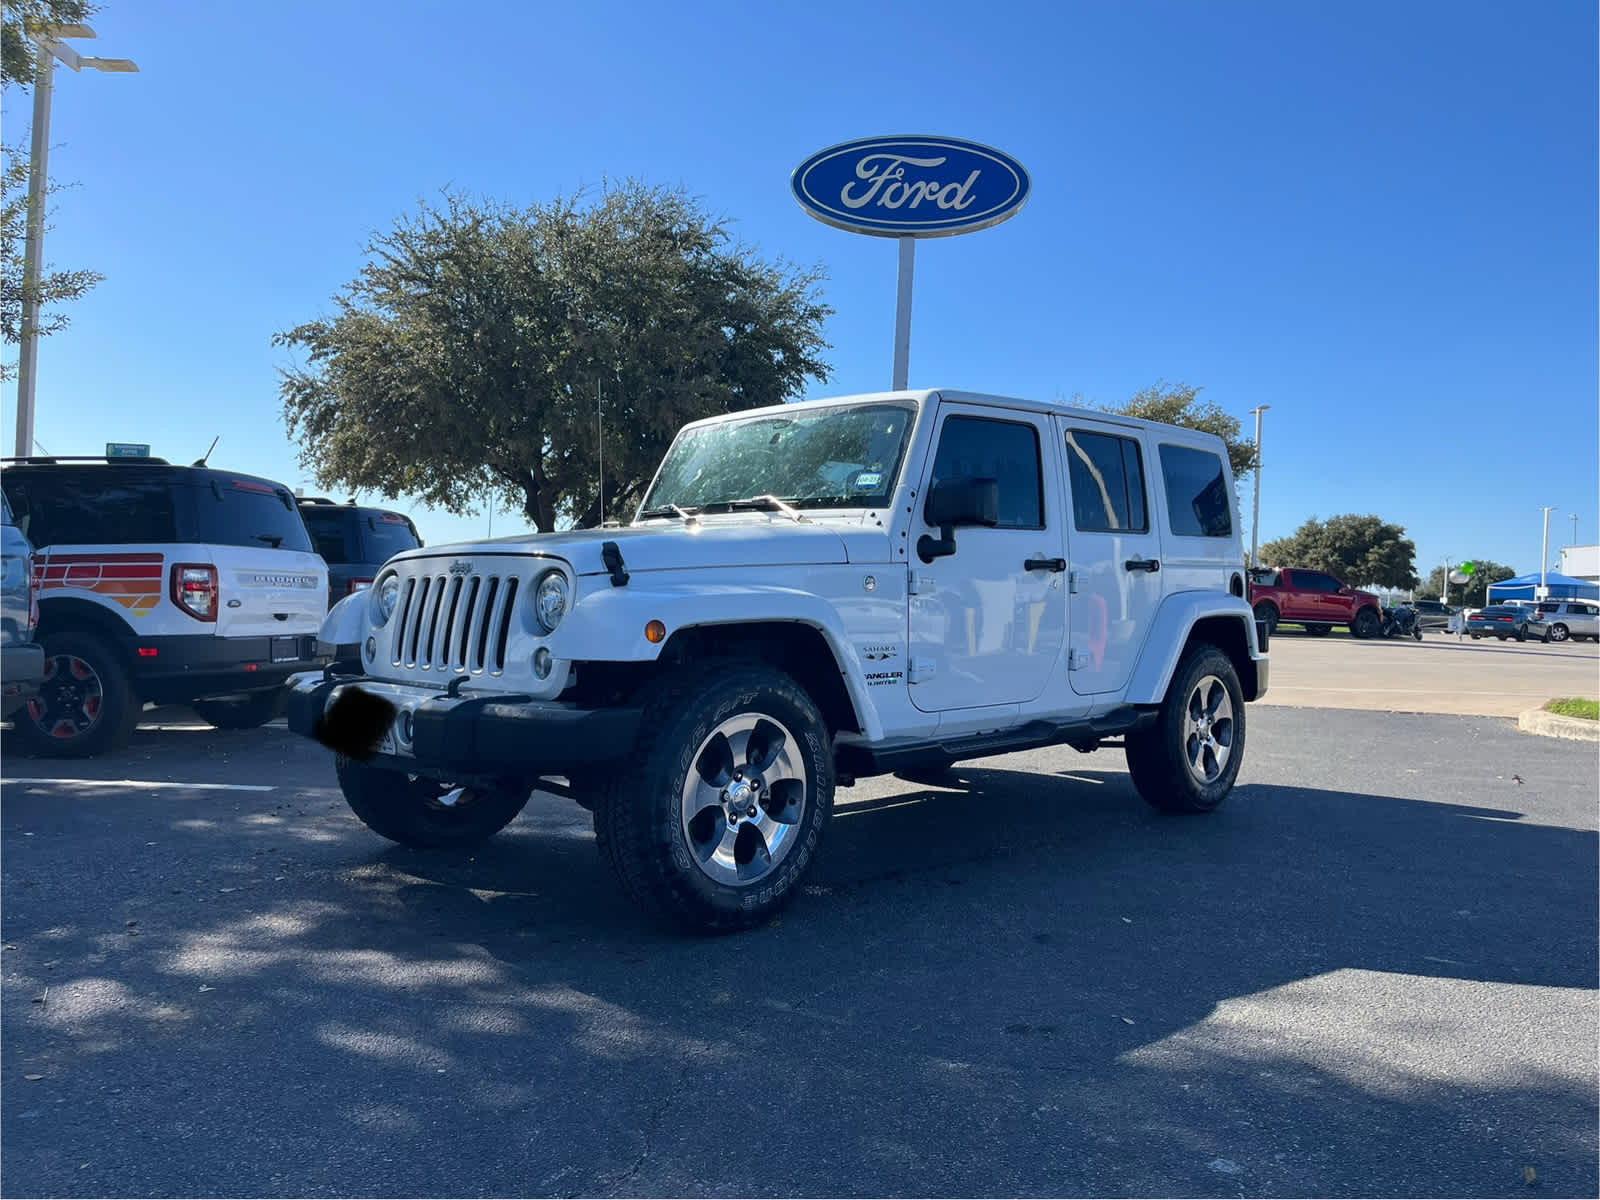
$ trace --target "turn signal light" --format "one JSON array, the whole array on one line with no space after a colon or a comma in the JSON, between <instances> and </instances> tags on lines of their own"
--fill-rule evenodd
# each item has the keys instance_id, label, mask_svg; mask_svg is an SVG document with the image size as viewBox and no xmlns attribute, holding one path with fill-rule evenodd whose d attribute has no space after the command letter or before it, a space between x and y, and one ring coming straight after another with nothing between
<instances>
[{"instance_id":1,"label":"turn signal light","mask_svg":"<svg viewBox=\"0 0 1600 1200\"><path fill-rule=\"evenodd\" d=\"M219 593L218 571L215 565L175 563L171 569L171 598L177 606L189 615L201 621L213 622L217 620Z\"/></svg>"},{"instance_id":2,"label":"turn signal light","mask_svg":"<svg viewBox=\"0 0 1600 1200\"><path fill-rule=\"evenodd\" d=\"M666 627L660 620L652 620L645 626L645 637L651 644L659 644L666 638Z\"/></svg>"}]
</instances>

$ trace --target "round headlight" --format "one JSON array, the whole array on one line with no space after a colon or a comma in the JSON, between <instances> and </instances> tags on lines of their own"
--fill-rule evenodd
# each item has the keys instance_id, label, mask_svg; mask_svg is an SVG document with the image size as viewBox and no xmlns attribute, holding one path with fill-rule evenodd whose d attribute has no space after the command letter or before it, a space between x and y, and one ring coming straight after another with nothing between
<instances>
[{"instance_id":1,"label":"round headlight","mask_svg":"<svg viewBox=\"0 0 1600 1200\"><path fill-rule=\"evenodd\" d=\"M400 582L397 574L391 573L383 577L372 591L376 621L379 626L386 625L396 606L400 589Z\"/></svg>"},{"instance_id":2,"label":"round headlight","mask_svg":"<svg viewBox=\"0 0 1600 1200\"><path fill-rule=\"evenodd\" d=\"M549 633L554 631L566 613L569 597L569 589L565 578L559 570L550 570L543 575L537 586L534 597L535 618L544 632Z\"/></svg>"}]
</instances>

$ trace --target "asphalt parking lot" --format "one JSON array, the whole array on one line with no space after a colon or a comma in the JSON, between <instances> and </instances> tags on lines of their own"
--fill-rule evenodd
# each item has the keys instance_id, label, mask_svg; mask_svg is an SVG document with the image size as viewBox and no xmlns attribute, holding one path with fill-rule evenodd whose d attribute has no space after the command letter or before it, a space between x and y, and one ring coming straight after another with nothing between
<instances>
[{"instance_id":1,"label":"asphalt parking lot","mask_svg":"<svg viewBox=\"0 0 1600 1200\"><path fill-rule=\"evenodd\" d=\"M1117 752L1042 751L970 763L939 787L886 778L841 792L825 855L804 896L773 925L739 937L695 941L657 932L621 899L595 853L585 812L541 794L506 832L472 856L406 852L365 831L339 799L327 754L278 727L224 734L165 712L119 757L60 765L5 755L0 1190L9 1195L1596 1195L1597 771L1593 746L1525 736L1506 718L1252 705L1245 775L1222 811L1198 820L1161 817L1137 800Z\"/></svg>"}]
</instances>

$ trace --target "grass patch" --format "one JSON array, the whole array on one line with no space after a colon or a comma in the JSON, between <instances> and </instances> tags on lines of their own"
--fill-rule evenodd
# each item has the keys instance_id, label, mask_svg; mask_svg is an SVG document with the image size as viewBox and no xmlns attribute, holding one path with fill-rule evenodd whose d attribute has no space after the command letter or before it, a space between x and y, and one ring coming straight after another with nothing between
<instances>
[{"instance_id":1,"label":"grass patch","mask_svg":"<svg viewBox=\"0 0 1600 1200\"><path fill-rule=\"evenodd\" d=\"M1544 706L1545 710L1560 715L1591 720L1600 720L1600 700L1577 698L1561 698L1549 702Z\"/></svg>"}]
</instances>

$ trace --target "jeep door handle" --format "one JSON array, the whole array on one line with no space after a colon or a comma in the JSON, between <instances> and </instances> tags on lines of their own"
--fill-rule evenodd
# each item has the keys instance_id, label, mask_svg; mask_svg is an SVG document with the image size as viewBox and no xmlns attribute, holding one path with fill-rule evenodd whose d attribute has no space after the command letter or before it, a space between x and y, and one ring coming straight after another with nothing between
<instances>
[{"instance_id":1,"label":"jeep door handle","mask_svg":"<svg viewBox=\"0 0 1600 1200\"><path fill-rule=\"evenodd\" d=\"M1057 557L1055 558L1030 558L1024 561L1024 569L1028 571L1043 570L1056 573L1066 571L1067 563L1064 558Z\"/></svg>"},{"instance_id":2,"label":"jeep door handle","mask_svg":"<svg viewBox=\"0 0 1600 1200\"><path fill-rule=\"evenodd\" d=\"M1125 561L1124 566L1126 571L1143 571L1151 573L1159 571L1160 564L1158 559L1133 559Z\"/></svg>"}]
</instances>

